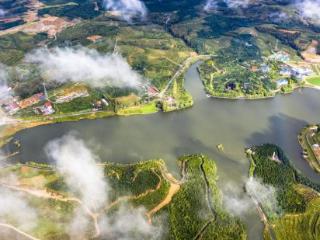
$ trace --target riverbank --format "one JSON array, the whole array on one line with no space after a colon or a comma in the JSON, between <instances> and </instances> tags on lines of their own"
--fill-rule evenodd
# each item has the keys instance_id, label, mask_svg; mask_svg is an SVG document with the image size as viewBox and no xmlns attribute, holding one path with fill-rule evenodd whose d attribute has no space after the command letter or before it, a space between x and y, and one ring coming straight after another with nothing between
<instances>
[{"instance_id":1,"label":"riverbank","mask_svg":"<svg viewBox=\"0 0 320 240\"><path fill-rule=\"evenodd\" d=\"M318 144L319 146L320 142L319 143L315 138L318 131L318 126L314 125L312 126L308 126L302 129L299 135L298 136L298 140L303 150L303 158L309 163L310 167L316 171L316 172L320 173L320 160L316 152L314 151L317 149L316 145ZM315 150L313 146L313 145L315 145ZM320 152L320 147L319 150Z\"/></svg>"},{"instance_id":2,"label":"riverbank","mask_svg":"<svg viewBox=\"0 0 320 240\"><path fill-rule=\"evenodd\" d=\"M0 147L4 146L10 139L14 135L22 130L44 125L60 123L65 122L73 122L83 120L91 120L109 117L120 116L125 116L142 115L155 113L159 111L154 104L149 104L142 106L137 106L119 110L117 113L110 111L100 111L80 113L73 113L65 115L59 115L47 117L38 117L18 119L13 123L4 126L0 131Z\"/></svg>"},{"instance_id":3,"label":"riverbank","mask_svg":"<svg viewBox=\"0 0 320 240\"><path fill-rule=\"evenodd\" d=\"M225 96L221 95L217 95L207 91L207 89L203 89L207 92L208 97L217 99L236 100L260 100L271 99L275 97L279 94L284 95L292 94L295 91L301 89L308 88L313 89L320 90L320 87L309 84L305 84L303 85L298 85L291 87L293 88L289 90L285 92L284 92L279 89L271 92L271 94L267 96L253 95L244 96L244 95L234 97L226 95Z\"/></svg>"},{"instance_id":4,"label":"riverbank","mask_svg":"<svg viewBox=\"0 0 320 240\"><path fill-rule=\"evenodd\" d=\"M57 115L31 117L27 117L23 118L15 119L8 124L4 125L0 131L0 147L4 146L10 139L14 135L22 130L44 125L66 122L73 122L83 120L91 120L117 116L122 117L127 117L137 115L146 115L156 113L160 111L166 112L170 112L183 110L192 107L194 103L191 94L184 90L183 94L181 94L174 105L169 103L164 100L155 100L148 103L130 107L119 109L115 112L111 111L100 111L82 112ZM162 107L158 106L158 103L161 103Z\"/></svg>"},{"instance_id":5,"label":"riverbank","mask_svg":"<svg viewBox=\"0 0 320 240\"><path fill-rule=\"evenodd\" d=\"M156 104L161 103L163 112L170 112L177 111L189 108L193 106L194 102L191 94L184 89L184 78L182 77L192 65L199 61L206 60L210 55L196 55L188 58L181 66L168 83L163 91L159 95L160 98L145 104L119 109L115 112L109 111L99 111L72 113L60 115L54 115L43 117L30 117L15 119L14 123L5 125L0 131L0 147L3 147L10 139L14 135L22 130L39 126L57 123L77 121L88 119L90 120L115 116L124 116L143 115L155 113L160 111L160 108ZM168 99L164 98L164 94L170 90L173 92L173 98L169 97ZM179 80L178 86L174 87L174 82ZM181 91L174 90L172 91L170 88L179 88Z\"/></svg>"},{"instance_id":6,"label":"riverbank","mask_svg":"<svg viewBox=\"0 0 320 240\"><path fill-rule=\"evenodd\" d=\"M208 97L211 98L219 99L232 100L262 100L271 99L275 97L279 94L283 95L287 95L291 94L295 91L306 88L318 90L320 90L320 87L318 86L313 85L309 84L304 84L306 85L298 86L294 86L291 90L286 92L282 92L281 90L276 90L272 92L272 95L268 96L243 96L243 95L235 97L227 96L222 96L213 94L204 89L206 92Z\"/></svg>"},{"instance_id":7,"label":"riverbank","mask_svg":"<svg viewBox=\"0 0 320 240\"><path fill-rule=\"evenodd\" d=\"M67 122L78 121L86 119L95 119L108 117L115 116L116 114L112 112L108 111L104 112L97 112L70 114L71 115L52 116L44 118L31 118L17 119L15 123L4 125L0 132L0 147L3 147L10 139L13 136L17 133L25 129L33 128L39 126L58 123Z\"/></svg>"}]
</instances>

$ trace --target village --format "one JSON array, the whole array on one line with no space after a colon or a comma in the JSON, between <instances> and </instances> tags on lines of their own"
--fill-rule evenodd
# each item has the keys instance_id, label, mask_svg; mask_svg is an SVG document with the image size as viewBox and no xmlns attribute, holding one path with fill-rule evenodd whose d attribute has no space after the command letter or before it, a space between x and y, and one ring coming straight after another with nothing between
<instances>
[{"instance_id":1,"label":"village","mask_svg":"<svg viewBox=\"0 0 320 240\"><path fill-rule=\"evenodd\" d=\"M276 85L276 89L280 89L289 85L292 81L298 84L302 84L305 82L306 78L311 76L315 74L308 64L303 64L301 67L301 63L296 63L291 60L290 54L284 51L278 51L267 57L265 57L263 63L258 65L254 64L248 64L248 70L252 72L258 72L262 73L261 79L267 79L271 75L272 80ZM249 83L245 82L243 85L243 88L246 89Z\"/></svg>"},{"instance_id":2,"label":"village","mask_svg":"<svg viewBox=\"0 0 320 240\"><path fill-rule=\"evenodd\" d=\"M85 112L95 112L107 110L116 110L123 109L150 103L151 102L159 98L160 91L150 83L147 82L138 86L138 95L135 93L131 93L127 96L122 96L113 98L109 97L105 94L101 94L98 96L91 96L94 95L99 95L94 92L93 94L91 89L84 84L77 83L73 84L67 84L64 86L57 89L51 90L48 92L44 83L42 89L42 91L24 99L15 96L12 89L8 88L1 98L0 103L1 108L4 113L11 117L38 116L36 115L43 116L65 114L79 111L76 105L84 105ZM175 103L174 98L170 97L163 98L172 105Z\"/></svg>"},{"instance_id":3,"label":"village","mask_svg":"<svg viewBox=\"0 0 320 240\"><path fill-rule=\"evenodd\" d=\"M280 69L279 74L281 78L276 80L277 87L278 89L289 84L289 80L292 79L296 81L298 83L302 83L305 79L305 78L314 74L312 70L309 68L305 66L300 66L290 62L290 56L287 52L283 51L278 51L280 52L275 53L269 57L270 60L274 60L280 63L279 67ZM268 65L264 66L263 67L263 72L269 72L270 69Z\"/></svg>"}]
</instances>

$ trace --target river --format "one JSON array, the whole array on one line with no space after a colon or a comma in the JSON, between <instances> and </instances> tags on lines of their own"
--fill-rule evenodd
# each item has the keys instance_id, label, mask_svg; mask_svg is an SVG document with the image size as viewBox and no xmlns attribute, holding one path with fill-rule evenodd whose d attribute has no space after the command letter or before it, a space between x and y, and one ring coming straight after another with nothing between
<instances>
[{"instance_id":1,"label":"river","mask_svg":"<svg viewBox=\"0 0 320 240\"><path fill-rule=\"evenodd\" d=\"M60 137L69 132L74 132L89 144L102 161L109 161L125 163L157 158L164 158L172 171L177 170L176 159L179 155L195 153L203 153L208 155L217 162L219 178L218 184L223 189L226 184L231 184L241 189L248 174L249 163L244 154L244 148L257 144L272 143L279 145L286 153L294 166L313 181L320 183L320 176L313 171L301 156L301 149L298 143L297 134L307 123L320 123L320 91L312 89L306 89L298 90L287 96L279 95L272 99L258 100L230 100L207 98L198 74L195 63L186 73L186 87L194 98L195 106L189 109L170 113L160 113L144 116L116 117L94 120L84 120L76 122L69 122L37 127L19 132L14 138L20 140L22 145L21 152L16 159L20 161L36 161L43 162L47 161L43 148L50 140ZM247 225L249 232L249 240L262 239L262 231L263 227L256 212L254 211L241 217ZM224 153L219 152L216 147L219 143L224 145Z\"/></svg>"}]
</instances>

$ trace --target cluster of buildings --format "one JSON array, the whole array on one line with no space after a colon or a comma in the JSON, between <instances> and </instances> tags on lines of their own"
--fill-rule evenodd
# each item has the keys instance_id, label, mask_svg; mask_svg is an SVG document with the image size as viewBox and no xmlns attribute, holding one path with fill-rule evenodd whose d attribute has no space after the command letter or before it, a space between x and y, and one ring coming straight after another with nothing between
<instances>
[{"instance_id":1,"label":"cluster of buildings","mask_svg":"<svg viewBox=\"0 0 320 240\"><path fill-rule=\"evenodd\" d=\"M281 78L277 80L276 81L277 88L280 88L289 84L289 80L287 79L294 79L298 81L299 82L303 80L304 78L309 76L313 74L312 70L306 67L293 66L287 63L288 62L290 61L290 54L284 51L279 51L275 53L273 53L269 58L268 56L268 60L273 60L281 63L279 74L282 78ZM259 69L262 73L266 74L270 73L271 69L271 67L267 64L265 63L261 65Z\"/></svg>"},{"instance_id":2,"label":"cluster of buildings","mask_svg":"<svg viewBox=\"0 0 320 240\"><path fill-rule=\"evenodd\" d=\"M311 75L313 74L312 70L309 69L304 67L293 67L289 65L285 65L281 66L281 69L279 73L281 76L285 77L285 78L277 80L276 83L278 88L288 85L288 78L292 78L295 79L300 82L301 81L306 77Z\"/></svg>"},{"instance_id":3,"label":"cluster of buildings","mask_svg":"<svg viewBox=\"0 0 320 240\"><path fill-rule=\"evenodd\" d=\"M21 109L25 109L26 108L34 105L42 101L45 101L46 100L46 96L42 93L37 93L39 94L36 94L28 98L22 100L18 102L18 106L19 105Z\"/></svg>"},{"instance_id":4,"label":"cluster of buildings","mask_svg":"<svg viewBox=\"0 0 320 240\"><path fill-rule=\"evenodd\" d=\"M4 103L2 103L2 109L10 115L12 115L16 113L16 112L20 110L20 108L16 101L14 100L10 101L8 101Z\"/></svg>"},{"instance_id":5,"label":"cluster of buildings","mask_svg":"<svg viewBox=\"0 0 320 240\"><path fill-rule=\"evenodd\" d=\"M46 94L42 93L37 93L30 97L19 101L17 97L10 97L3 101L1 106L4 111L10 115L12 115L16 113L20 110L33 106L41 102L45 102L43 105L34 107L33 110L36 114L49 115L54 113L55 111L51 102L47 100Z\"/></svg>"},{"instance_id":6,"label":"cluster of buildings","mask_svg":"<svg viewBox=\"0 0 320 240\"><path fill-rule=\"evenodd\" d=\"M102 99L93 104L93 111L97 111L102 110L104 106L107 107L109 106L109 102L104 98L102 98Z\"/></svg>"},{"instance_id":7,"label":"cluster of buildings","mask_svg":"<svg viewBox=\"0 0 320 240\"><path fill-rule=\"evenodd\" d=\"M145 94L150 98L153 98L157 96L160 92L155 86L149 83L145 83L147 84L141 85L140 86Z\"/></svg>"},{"instance_id":8,"label":"cluster of buildings","mask_svg":"<svg viewBox=\"0 0 320 240\"><path fill-rule=\"evenodd\" d=\"M297 79L298 80L304 80L302 79L313 74L312 70L305 67L293 67L289 65L283 65L281 68L280 73L281 75Z\"/></svg>"},{"instance_id":9,"label":"cluster of buildings","mask_svg":"<svg viewBox=\"0 0 320 240\"><path fill-rule=\"evenodd\" d=\"M33 109L36 114L43 115L50 115L54 113L55 111L53 105L50 101L48 101L44 103L44 105L36 107L33 108Z\"/></svg>"}]
</instances>

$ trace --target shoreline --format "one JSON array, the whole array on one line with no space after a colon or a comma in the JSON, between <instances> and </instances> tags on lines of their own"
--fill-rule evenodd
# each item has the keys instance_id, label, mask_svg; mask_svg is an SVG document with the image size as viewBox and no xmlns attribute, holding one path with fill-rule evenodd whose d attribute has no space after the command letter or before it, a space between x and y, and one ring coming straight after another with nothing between
<instances>
[{"instance_id":1,"label":"shoreline","mask_svg":"<svg viewBox=\"0 0 320 240\"><path fill-rule=\"evenodd\" d=\"M130 107L126 109L122 109L118 112L104 111L89 112L81 113L72 113L68 115L64 116L58 116L27 120L19 119L15 119L15 121L6 125L3 125L3 129L0 130L0 149L9 142L14 135L23 130L36 127L45 125L61 123L66 122L76 122L82 120L90 120L101 119L109 117L127 117L141 115L147 115L156 113L161 112L161 110L155 107L143 109L146 105L135 107ZM208 92L204 86L204 93L209 94L208 98L227 100L233 101L238 100L247 100L252 101L257 100L266 100L274 98L278 95L280 91L279 90L272 92L275 94L271 96L251 97L242 96L236 97L220 96L216 96L212 95ZM290 92L284 93L280 93L281 95L285 95L290 94L297 90L305 88L311 89L320 90L320 86L316 86L308 83L302 86L295 86ZM168 111L162 111L164 113L167 113L185 110L194 106L194 102L190 106L188 105L183 108L175 108Z\"/></svg>"},{"instance_id":2,"label":"shoreline","mask_svg":"<svg viewBox=\"0 0 320 240\"><path fill-rule=\"evenodd\" d=\"M317 126L315 125L308 125L301 130L297 137L298 139L298 141L302 151L302 157L309 165L315 172L320 174L320 164L309 142L308 137L307 135L313 130L311 129Z\"/></svg>"},{"instance_id":3,"label":"shoreline","mask_svg":"<svg viewBox=\"0 0 320 240\"><path fill-rule=\"evenodd\" d=\"M254 97L241 96L237 97L219 96L213 95L209 93L209 92L205 90L205 91L208 96L208 98L220 99L227 100L248 100L252 101L257 100L265 100L274 98L279 95L287 95L291 94L295 91L301 89L305 89L303 88L318 90L320 91L320 86L318 86L307 84L308 85L298 86L294 87L291 92L280 92L280 90L273 91L274 95L257 97L252 96Z\"/></svg>"},{"instance_id":4,"label":"shoreline","mask_svg":"<svg viewBox=\"0 0 320 240\"><path fill-rule=\"evenodd\" d=\"M146 115L156 113L159 111L149 112L143 112L121 113L116 113L108 111L100 111L98 112L94 112L79 114L75 116L70 116L53 119L49 118L45 119L23 120L19 119L14 123L3 125L3 129L0 130L0 148L6 145L11 139L15 135L19 132L28 129L36 127L41 126L52 124L57 124L67 122L75 122L83 120L91 120L102 119L110 117L126 117L138 115Z\"/></svg>"}]
</instances>

